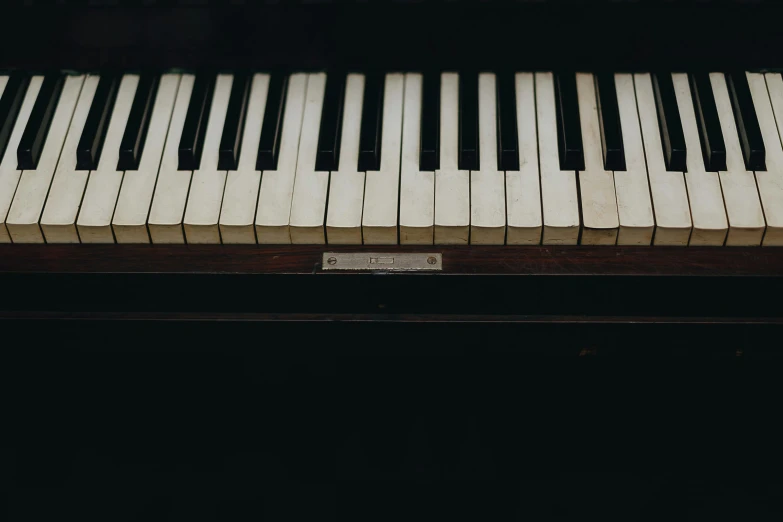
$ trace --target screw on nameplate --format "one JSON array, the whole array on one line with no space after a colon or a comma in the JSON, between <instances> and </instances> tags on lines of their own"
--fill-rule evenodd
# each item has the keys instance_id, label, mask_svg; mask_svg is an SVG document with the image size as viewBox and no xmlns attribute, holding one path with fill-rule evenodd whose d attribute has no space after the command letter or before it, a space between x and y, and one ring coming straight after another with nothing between
<instances>
[{"instance_id":1,"label":"screw on nameplate","mask_svg":"<svg viewBox=\"0 0 783 522\"><path fill-rule=\"evenodd\" d=\"M442 271L442 255L438 253L386 253L354 252L348 253L328 252L323 254L323 261L322 266L325 271L341 270L398 271Z\"/></svg>"}]
</instances>

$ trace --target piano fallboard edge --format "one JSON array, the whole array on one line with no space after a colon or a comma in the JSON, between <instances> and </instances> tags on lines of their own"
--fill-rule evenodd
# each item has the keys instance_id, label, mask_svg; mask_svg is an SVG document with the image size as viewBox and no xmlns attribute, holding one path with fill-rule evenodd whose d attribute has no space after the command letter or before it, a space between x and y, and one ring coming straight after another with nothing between
<instances>
[{"instance_id":1,"label":"piano fallboard edge","mask_svg":"<svg viewBox=\"0 0 783 522\"><path fill-rule=\"evenodd\" d=\"M263 350L388 352L460 349L469 345L484 350L548 349L544 352L596 346L634 352L644 345L658 350L728 350L731 354L745 346L760 346L777 354L775 339L783 321L783 248L535 247L422 246L341 246L63 245L1 245L0 256L0 323L9 331L28 332L32 322L46 325L38 334L40 339L62 339L81 334L78 325L88 323L113 341L85 340L93 348L173 349L188 350L190 345L229 350L253 345L253 335L287 339L282 345L267 340L257 345ZM324 252L442 253L442 271L427 273L378 271L362 272L330 272L321 267ZM133 321L144 331L191 341L171 344L141 340L142 334L118 325ZM202 343L200 331L219 340L224 334L237 342ZM233 329L238 323L266 325Z\"/></svg>"},{"instance_id":2,"label":"piano fallboard edge","mask_svg":"<svg viewBox=\"0 0 783 522\"><path fill-rule=\"evenodd\" d=\"M45 245L0 245L0 273L59 273L174 274L346 274L322 270L322 257L325 252L441 253L443 257L443 270L427 275L604 276L636 276L783 277L783 247L642 247L531 246L368 245L364 246L310 245L108 245L83 244L77 245L49 244ZM404 274L380 269L376 272L398 275Z\"/></svg>"}]
</instances>

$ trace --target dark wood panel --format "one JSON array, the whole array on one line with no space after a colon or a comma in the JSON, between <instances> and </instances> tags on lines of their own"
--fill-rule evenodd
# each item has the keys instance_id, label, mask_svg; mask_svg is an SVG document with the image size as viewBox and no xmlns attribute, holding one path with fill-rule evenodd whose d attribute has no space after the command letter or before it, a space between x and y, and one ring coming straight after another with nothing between
<instances>
[{"instance_id":1,"label":"dark wood panel","mask_svg":"<svg viewBox=\"0 0 783 522\"><path fill-rule=\"evenodd\" d=\"M649 247L564 247L542 246L537 247L437 246L367 246L345 247L309 245L262 246L146 245L1 245L0 250L0 273L124 273L303 274L324 273L321 264L323 252L442 252L444 274L600 275L671 276L783 276L783 248L671 248Z\"/></svg>"},{"instance_id":2,"label":"dark wood panel","mask_svg":"<svg viewBox=\"0 0 783 522\"><path fill-rule=\"evenodd\" d=\"M699 325L715 324L734 325L783 325L783 317L696 317L644 316L525 315L439 314L435 313L415 314L409 313L393 314L299 313L201 312L124 312L104 311L90 312L12 311L0 310L0 320L52 320L107 321L127 320L145 322L269 322L302 323L336 322L347 323L439 323L510 324L574 325L599 324L609 325L614 324Z\"/></svg>"},{"instance_id":3,"label":"dark wood panel","mask_svg":"<svg viewBox=\"0 0 783 522\"><path fill-rule=\"evenodd\" d=\"M112 8L85 8L72 4L95 4L95 0L69 0L65 7L60 0L38 0L39 6L24 8L0 7L2 19L11 21L0 35L1 48L14 50L0 55L0 67L88 69L207 68L353 68L364 71L370 66L384 69L485 68L620 70L731 70L737 68L780 68L781 36L777 26L781 15L780 1L711 1L709 7L702 1L542 1L450 1L260 2L191 0L191 8L170 7L174 2L156 1L158 7L138 8L130 5L143 0L105 0ZM715 28L731 27L715 39ZM30 34L47 35L44 39L28 38Z\"/></svg>"}]
</instances>

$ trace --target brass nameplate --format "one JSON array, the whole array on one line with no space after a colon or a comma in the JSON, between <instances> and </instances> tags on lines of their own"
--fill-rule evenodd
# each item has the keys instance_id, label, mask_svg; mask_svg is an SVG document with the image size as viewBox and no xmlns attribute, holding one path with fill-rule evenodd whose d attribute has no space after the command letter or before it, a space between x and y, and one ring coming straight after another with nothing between
<instances>
[{"instance_id":1,"label":"brass nameplate","mask_svg":"<svg viewBox=\"0 0 783 522\"><path fill-rule=\"evenodd\" d=\"M323 254L323 269L328 270L379 271L442 271L442 253L346 253L328 252Z\"/></svg>"}]
</instances>

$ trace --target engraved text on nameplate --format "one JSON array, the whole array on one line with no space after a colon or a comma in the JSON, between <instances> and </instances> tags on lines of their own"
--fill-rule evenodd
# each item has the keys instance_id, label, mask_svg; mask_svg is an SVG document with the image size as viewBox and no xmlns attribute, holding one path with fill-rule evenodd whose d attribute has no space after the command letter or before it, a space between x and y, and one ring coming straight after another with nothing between
<instances>
[{"instance_id":1,"label":"engraved text on nameplate","mask_svg":"<svg viewBox=\"0 0 783 522\"><path fill-rule=\"evenodd\" d=\"M367 253L363 252L353 253L325 252L323 256L323 270L372 270L395 271L442 271L442 255L438 253Z\"/></svg>"}]
</instances>

